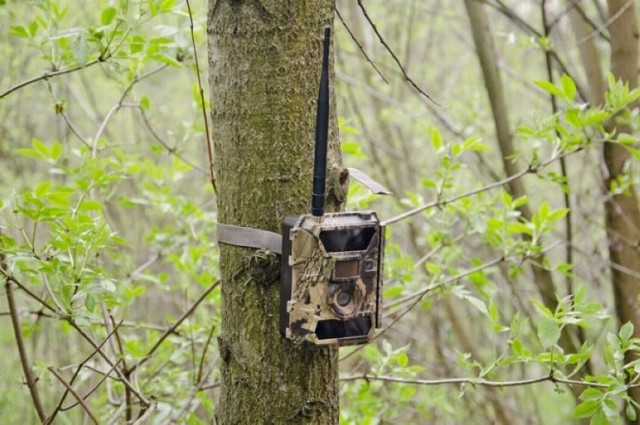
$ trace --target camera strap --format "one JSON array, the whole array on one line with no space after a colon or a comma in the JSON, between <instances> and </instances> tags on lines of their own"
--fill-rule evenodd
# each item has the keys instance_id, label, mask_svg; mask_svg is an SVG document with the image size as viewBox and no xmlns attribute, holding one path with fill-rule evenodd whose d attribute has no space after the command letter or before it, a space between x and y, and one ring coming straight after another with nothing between
<instances>
[{"instance_id":1,"label":"camera strap","mask_svg":"<svg viewBox=\"0 0 640 425\"><path fill-rule=\"evenodd\" d=\"M243 227L219 223L217 224L217 236L218 242L238 246L252 248L265 249L280 254L282 246L282 234L255 228Z\"/></svg>"},{"instance_id":2,"label":"camera strap","mask_svg":"<svg viewBox=\"0 0 640 425\"><path fill-rule=\"evenodd\" d=\"M278 233L256 228L238 226L220 223L217 223L217 238L218 242L236 246L261 249L265 249L281 255L282 243L282 235ZM361 170L353 168L348 168L349 175L369 189L373 194L383 194L387 195L392 194L383 185L377 182Z\"/></svg>"}]
</instances>

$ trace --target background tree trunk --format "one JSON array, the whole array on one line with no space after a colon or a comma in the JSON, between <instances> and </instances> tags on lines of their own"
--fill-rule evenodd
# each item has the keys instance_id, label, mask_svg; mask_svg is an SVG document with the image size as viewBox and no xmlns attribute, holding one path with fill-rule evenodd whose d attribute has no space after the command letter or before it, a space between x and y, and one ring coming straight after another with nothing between
<instances>
[{"instance_id":1,"label":"background tree trunk","mask_svg":"<svg viewBox=\"0 0 640 425\"><path fill-rule=\"evenodd\" d=\"M471 31L491 107L494 120L497 141L503 163L504 171L508 177L521 171L513 159L513 155L517 152L513 144L513 139L509 122L509 114L497 61L495 49L487 15L482 3L477 0L465 0L465 5L469 18ZM532 264L531 269L534 277L534 281L543 302L550 310L555 310L557 304L556 291L551 273L547 270ZM515 199L527 194L521 179L516 179L508 183L508 190ZM531 220L532 216L530 209L526 203L518 209L526 220ZM543 254L535 260L544 264ZM568 346L572 345L567 341Z\"/></svg>"},{"instance_id":2,"label":"background tree trunk","mask_svg":"<svg viewBox=\"0 0 640 425\"><path fill-rule=\"evenodd\" d=\"M310 206L315 111L321 63L323 26L333 24L333 0L312 1L212 0L209 5L209 77L217 178L219 222L280 232L280 223L285 215L308 212ZM329 424L338 422L338 374L337 349L304 350L281 338L278 331L279 299L279 257L271 253L221 244L220 262L223 300L222 327L219 342L222 386L217 415L220 424L301 423ZM334 106L330 134L328 209L337 209L344 197L343 183L346 177L341 165Z\"/></svg>"},{"instance_id":3,"label":"background tree trunk","mask_svg":"<svg viewBox=\"0 0 640 425\"><path fill-rule=\"evenodd\" d=\"M610 265L618 318L622 324L630 322L635 326L634 337L640 337L640 311L637 306L640 293L640 283L636 277L640 270L640 211L636 194L632 184L627 193L610 196L605 206L607 235L609 244ZM610 0L608 4L610 17L619 16L609 27L611 42L611 71L616 79L628 83L630 90L637 86L638 43L638 27L634 3L623 0ZM625 173L625 165L630 159L630 155L624 147L611 143L604 143L604 160L608 174L605 178L605 190L609 189L614 181ZM633 129L627 123L613 123L609 126L618 133L632 133ZM629 391L635 402L640 402L640 388L635 388ZM639 419L632 423L640 423Z\"/></svg>"}]
</instances>

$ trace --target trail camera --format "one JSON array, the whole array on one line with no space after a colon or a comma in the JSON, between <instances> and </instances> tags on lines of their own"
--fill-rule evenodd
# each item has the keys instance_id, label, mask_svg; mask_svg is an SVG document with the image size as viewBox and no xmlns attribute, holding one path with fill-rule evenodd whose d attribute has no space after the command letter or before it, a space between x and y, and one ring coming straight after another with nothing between
<instances>
[{"instance_id":1,"label":"trail camera","mask_svg":"<svg viewBox=\"0 0 640 425\"><path fill-rule=\"evenodd\" d=\"M383 230L375 213L371 211L324 213L327 140L328 136L329 104L328 64L330 39L330 28L326 27L324 33L323 61L318 100L312 203L311 213L286 217L282 224L282 241L280 330L284 337L300 343L306 342L318 345L345 345L366 343L373 335L375 328L380 327L381 317L383 247L384 236Z\"/></svg>"}]
</instances>

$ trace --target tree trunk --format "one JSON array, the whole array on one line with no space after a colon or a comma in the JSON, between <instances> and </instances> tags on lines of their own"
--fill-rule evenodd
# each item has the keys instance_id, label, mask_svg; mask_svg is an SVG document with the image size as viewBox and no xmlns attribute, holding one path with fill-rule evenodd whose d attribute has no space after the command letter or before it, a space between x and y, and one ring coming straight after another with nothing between
<instances>
[{"instance_id":1,"label":"tree trunk","mask_svg":"<svg viewBox=\"0 0 640 425\"><path fill-rule=\"evenodd\" d=\"M469 18L471 30L487 91L495 124L496 134L505 172L508 176L516 174L520 171L511 158L516 151L513 144L513 140L508 115L508 110L500 73L497 64L496 53L487 15L483 5L479 0L464 0ZM530 262L533 279L544 305L554 312L558 305L553 277L550 271ZM565 327L558 342L559 346L566 352L577 352L579 349L578 336ZM517 179L508 183L508 190L514 198L520 197L526 194L525 188L521 180ZM519 208L523 218L530 221L532 217L531 211L526 204ZM579 397L583 389L576 386L570 387L575 399ZM546 264L544 253L533 260L541 264Z\"/></svg>"},{"instance_id":2,"label":"tree trunk","mask_svg":"<svg viewBox=\"0 0 640 425\"><path fill-rule=\"evenodd\" d=\"M513 145L513 139L508 117L509 116L499 69L498 70L495 48L489 26L489 22L483 4L478 0L464 0L469 18L471 31L481 68L494 119L496 135L505 172L508 177L520 172L512 157L516 151ZM552 275L548 270L532 265L531 269L534 276L534 282L545 305L553 311L557 305L557 301L555 288ZM519 178L508 183L508 190L514 198L526 195L524 185ZM519 208L524 219L531 220L532 214L527 204ZM537 261L543 263L542 255Z\"/></svg>"},{"instance_id":3,"label":"tree trunk","mask_svg":"<svg viewBox=\"0 0 640 425\"><path fill-rule=\"evenodd\" d=\"M593 29L587 23L582 15L572 6L573 0L566 0L566 5L569 9L568 13L573 31L577 42L581 60L583 65L589 89L589 95L587 100L594 106L600 106L604 103L605 83L600 56L593 36L592 35Z\"/></svg>"},{"instance_id":4,"label":"tree trunk","mask_svg":"<svg viewBox=\"0 0 640 425\"><path fill-rule=\"evenodd\" d=\"M640 311L638 304L640 293L640 283L633 273L640 273L640 211L636 194L632 185L627 193L610 196L605 206L607 232L612 280L618 317L621 323L631 322L635 326L634 337L640 337ZM628 84L631 90L637 86L638 42L638 25L636 19L635 4L626 0L609 0L609 13L612 17L620 15L609 28L611 40L611 71L615 78ZM604 160L608 174L605 179L606 189L610 188L611 183L624 173L624 166L630 159L630 154L622 146L607 142L604 146ZM612 122L610 128L618 133L632 133L631 125ZM629 391L635 402L640 402L640 388L635 388ZM640 423L640 419L632 423Z\"/></svg>"},{"instance_id":5,"label":"tree trunk","mask_svg":"<svg viewBox=\"0 0 640 425\"><path fill-rule=\"evenodd\" d=\"M286 215L308 212L310 205L315 111L322 54L323 27L333 23L334 0L301 1L297 0L211 0L209 6L208 28L209 38L209 78L218 193L218 220L222 223L280 232L280 223ZM279 257L270 252L220 244L220 265L222 280L222 326L219 346L221 357L221 392L216 415L220 424L338 423L338 375L337 348L305 350L282 338L278 330L279 304ZM332 101L328 182L328 210L337 209L344 198L344 181L346 177L340 161L334 105Z\"/></svg>"}]
</instances>

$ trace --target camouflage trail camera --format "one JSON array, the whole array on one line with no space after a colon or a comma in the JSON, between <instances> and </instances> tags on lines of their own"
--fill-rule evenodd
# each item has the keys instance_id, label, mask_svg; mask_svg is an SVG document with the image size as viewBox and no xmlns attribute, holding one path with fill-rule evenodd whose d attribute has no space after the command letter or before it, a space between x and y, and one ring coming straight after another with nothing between
<instances>
[{"instance_id":1,"label":"camouflage trail camera","mask_svg":"<svg viewBox=\"0 0 640 425\"><path fill-rule=\"evenodd\" d=\"M382 275L384 239L384 230L373 211L324 213L325 183L329 106L328 66L330 29L325 27L323 61L318 100L312 205L311 214L288 216L282 223L280 330L283 336L298 343L310 343L318 345L346 345L367 343L381 324Z\"/></svg>"}]
</instances>

